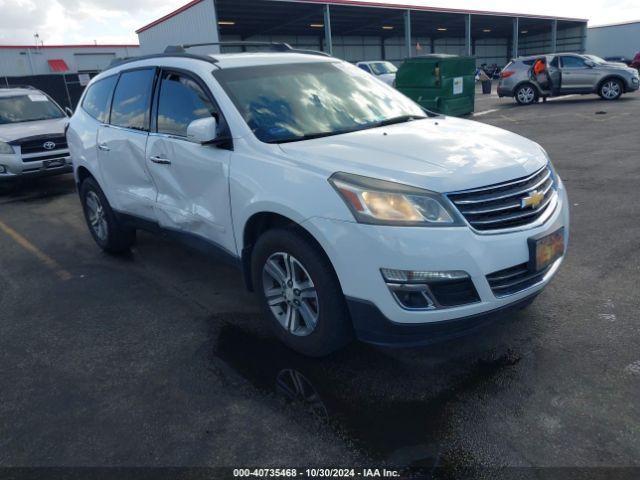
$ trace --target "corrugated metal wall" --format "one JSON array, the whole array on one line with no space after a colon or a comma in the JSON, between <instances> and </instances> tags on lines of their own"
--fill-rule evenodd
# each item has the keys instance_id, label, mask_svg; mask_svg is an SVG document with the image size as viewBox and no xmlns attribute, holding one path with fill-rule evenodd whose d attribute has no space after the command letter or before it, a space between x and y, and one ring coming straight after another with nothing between
<instances>
[{"instance_id":1,"label":"corrugated metal wall","mask_svg":"<svg viewBox=\"0 0 640 480\"><path fill-rule=\"evenodd\" d=\"M640 51L640 22L636 22L623 25L615 25L604 27L593 27L588 29L587 34L587 52L603 57L612 56L625 56L632 59L637 52Z\"/></svg>"},{"instance_id":2,"label":"corrugated metal wall","mask_svg":"<svg viewBox=\"0 0 640 480\"><path fill-rule=\"evenodd\" d=\"M158 24L138 33L142 55L159 53L163 52L168 45L176 45L188 43L195 43L218 42L218 36L216 12L213 0L203 0L203 1ZM206 48L193 48L189 53L206 53L217 52L217 48L210 47Z\"/></svg>"},{"instance_id":3,"label":"corrugated metal wall","mask_svg":"<svg viewBox=\"0 0 640 480\"><path fill-rule=\"evenodd\" d=\"M557 36L557 52L567 52L582 53L583 47L583 41L584 29L581 27L573 27L575 28L558 29ZM529 36L521 36L519 40L519 53L521 56L547 53L551 53L551 32L542 34Z\"/></svg>"},{"instance_id":4,"label":"corrugated metal wall","mask_svg":"<svg viewBox=\"0 0 640 480\"><path fill-rule=\"evenodd\" d=\"M37 49L33 48L0 48L0 76L14 76L43 75L52 73L47 61L54 59L63 59L71 71L65 73L76 73L80 71L99 70L105 69L114 58L119 58L135 56L139 54L139 48L135 47L86 47L42 48ZM88 58L84 56L92 56L91 62L82 62Z\"/></svg>"}]
</instances>

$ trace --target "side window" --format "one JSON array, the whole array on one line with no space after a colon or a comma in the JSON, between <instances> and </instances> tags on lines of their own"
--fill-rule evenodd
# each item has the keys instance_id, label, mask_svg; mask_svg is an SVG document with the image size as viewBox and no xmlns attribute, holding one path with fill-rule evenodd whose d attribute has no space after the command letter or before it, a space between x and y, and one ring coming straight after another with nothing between
<instances>
[{"instance_id":1,"label":"side window","mask_svg":"<svg viewBox=\"0 0 640 480\"><path fill-rule=\"evenodd\" d=\"M550 66L556 68L560 67L559 66L559 57L555 56L551 62L550 61Z\"/></svg>"},{"instance_id":2,"label":"side window","mask_svg":"<svg viewBox=\"0 0 640 480\"><path fill-rule=\"evenodd\" d=\"M163 72L158 102L157 131L161 133L186 137L188 125L195 120L212 116L217 116L217 110L204 91L194 80L180 73Z\"/></svg>"},{"instance_id":3,"label":"side window","mask_svg":"<svg viewBox=\"0 0 640 480\"><path fill-rule=\"evenodd\" d=\"M369 65L365 64L362 64L358 66L360 68L366 72L369 73L371 73L371 69L370 69Z\"/></svg>"},{"instance_id":4,"label":"side window","mask_svg":"<svg viewBox=\"0 0 640 480\"><path fill-rule=\"evenodd\" d=\"M109 112L109 101L115 84L117 79L117 75L115 75L98 81L90 86L83 100L82 107L87 113L97 120L104 123L108 122Z\"/></svg>"},{"instance_id":5,"label":"side window","mask_svg":"<svg viewBox=\"0 0 640 480\"><path fill-rule=\"evenodd\" d=\"M575 69L578 68L585 68L586 66L584 61L582 58L571 56L564 56L566 57L562 57L562 62L563 68Z\"/></svg>"},{"instance_id":6,"label":"side window","mask_svg":"<svg viewBox=\"0 0 640 480\"><path fill-rule=\"evenodd\" d=\"M122 73L118 82L113 98L110 124L117 126L139 130L148 130L149 126L149 119L150 99L155 73L155 69L145 69L126 72Z\"/></svg>"}]
</instances>

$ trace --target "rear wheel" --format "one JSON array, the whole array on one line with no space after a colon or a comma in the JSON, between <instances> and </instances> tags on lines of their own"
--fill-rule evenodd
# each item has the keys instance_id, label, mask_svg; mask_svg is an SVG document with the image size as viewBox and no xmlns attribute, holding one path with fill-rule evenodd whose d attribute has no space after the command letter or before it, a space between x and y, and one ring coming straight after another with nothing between
<instances>
[{"instance_id":1,"label":"rear wheel","mask_svg":"<svg viewBox=\"0 0 640 480\"><path fill-rule=\"evenodd\" d=\"M523 105L530 105L538 102L539 95L536 89L533 85L529 84L525 84L518 87L515 92L514 96L518 104Z\"/></svg>"},{"instance_id":2,"label":"rear wheel","mask_svg":"<svg viewBox=\"0 0 640 480\"><path fill-rule=\"evenodd\" d=\"M273 229L262 235L258 240L253 250L252 261L253 282L260 297L264 312L277 336L291 348L305 355L318 357L327 355L347 344L353 336L349 314L343 294L335 274L329 262L316 246L301 234L292 229Z\"/></svg>"},{"instance_id":3,"label":"rear wheel","mask_svg":"<svg viewBox=\"0 0 640 480\"><path fill-rule=\"evenodd\" d=\"M103 192L95 180L91 178L87 178L82 184L80 188L80 195L86 221L94 241L105 251L111 253L121 253L128 250L135 241L135 230L130 228L125 227L118 222Z\"/></svg>"},{"instance_id":4,"label":"rear wheel","mask_svg":"<svg viewBox=\"0 0 640 480\"><path fill-rule=\"evenodd\" d=\"M619 98L622 94L623 89L622 84L619 80L615 79L611 79L603 82L599 89L599 96L605 100L615 100Z\"/></svg>"}]
</instances>

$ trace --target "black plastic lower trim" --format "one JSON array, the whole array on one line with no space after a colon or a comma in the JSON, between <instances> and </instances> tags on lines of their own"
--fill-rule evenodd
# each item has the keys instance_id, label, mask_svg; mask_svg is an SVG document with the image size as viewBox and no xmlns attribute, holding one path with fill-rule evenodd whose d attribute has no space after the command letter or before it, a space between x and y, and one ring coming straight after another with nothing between
<instances>
[{"instance_id":1,"label":"black plastic lower trim","mask_svg":"<svg viewBox=\"0 0 640 480\"><path fill-rule=\"evenodd\" d=\"M426 345L448 339L466 335L505 315L529 306L540 292L531 295L511 304L483 313L457 319L418 324L406 324L395 322L387 318L375 305L368 301L347 297L347 302L356 334L359 340L376 345L406 347Z\"/></svg>"}]
</instances>

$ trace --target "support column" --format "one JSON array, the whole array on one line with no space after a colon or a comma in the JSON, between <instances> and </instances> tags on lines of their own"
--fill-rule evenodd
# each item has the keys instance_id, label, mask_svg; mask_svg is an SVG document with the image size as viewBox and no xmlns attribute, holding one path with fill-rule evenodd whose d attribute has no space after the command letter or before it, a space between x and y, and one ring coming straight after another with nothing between
<instances>
[{"instance_id":1,"label":"support column","mask_svg":"<svg viewBox=\"0 0 640 480\"><path fill-rule=\"evenodd\" d=\"M517 58L519 55L518 49L519 51L519 18L516 16L513 20L513 24L512 47L512 58Z\"/></svg>"},{"instance_id":2,"label":"support column","mask_svg":"<svg viewBox=\"0 0 640 480\"><path fill-rule=\"evenodd\" d=\"M578 53L585 53L586 49L587 28L587 24L583 23L580 30L581 31L580 52Z\"/></svg>"},{"instance_id":3,"label":"support column","mask_svg":"<svg viewBox=\"0 0 640 480\"><path fill-rule=\"evenodd\" d=\"M326 51L329 55L333 55L332 35L331 22L330 10L330 6L328 4L324 6L324 25L325 37Z\"/></svg>"},{"instance_id":4,"label":"support column","mask_svg":"<svg viewBox=\"0 0 640 480\"><path fill-rule=\"evenodd\" d=\"M467 14L465 20L465 55L469 56L473 55L472 49L471 30L471 14Z\"/></svg>"},{"instance_id":5,"label":"support column","mask_svg":"<svg viewBox=\"0 0 640 480\"><path fill-rule=\"evenodd\" d=\"M411 20L411 10L406 10L404 13L404 19L405 41L405 45L407 59L412 57L412 43Z\"/></svg>"},{"instance_id":6,"label":"support column","mask_svg":"<svg viewBox=\"0 0 640 480\"><path fill-rule=\"evenodd\" d=\"M552 21L551 32L551 52L556 54L557 50L557 19L553 19Z\"/></svg>"}]
</instances>

